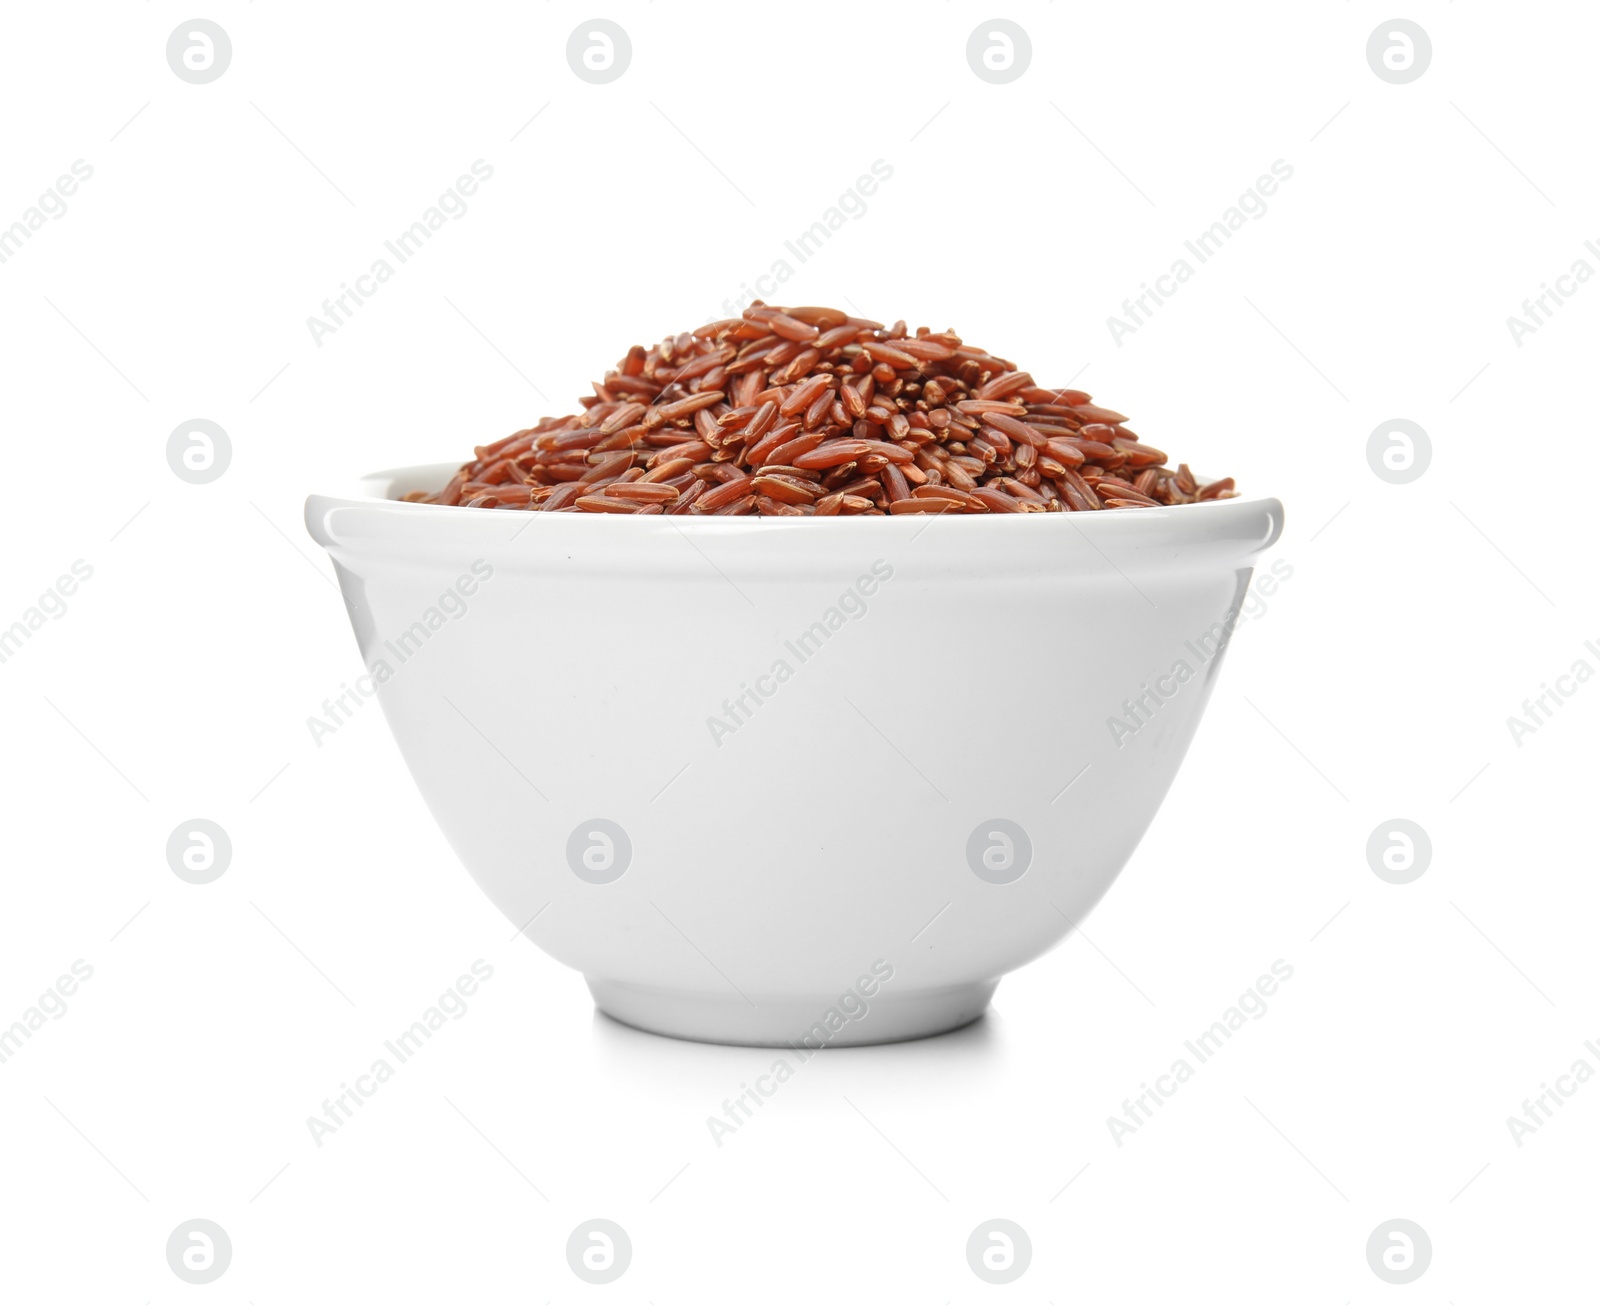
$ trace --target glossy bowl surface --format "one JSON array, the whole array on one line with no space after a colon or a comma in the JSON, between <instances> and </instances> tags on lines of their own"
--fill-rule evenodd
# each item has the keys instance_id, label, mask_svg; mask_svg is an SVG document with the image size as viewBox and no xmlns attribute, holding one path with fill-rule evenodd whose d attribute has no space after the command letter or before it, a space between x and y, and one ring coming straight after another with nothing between
<instances>
[{"instance_id":1,"label":"glossy bowl surface","mask_svg":"<svg viewBox=\"0 0 1600 1305\"><path fill-rule=\"evenodd\" d=\"M364 662L417 787L461 860L496 905L552 956L584 973L601 1010L638 1028L728 1043L836 1045L888 1041L946 1031L981 1015L1000 977L1058 943L1108 889L1154 817L1198 725L1254 565L1282 528L1279 502L1241 499L1169 508L988 517L740 518L525 513L399 503L398 494L445 483L454 464L381 472L346 494L308 498L306 526L332 556Z\"/></svg>"}]
</instances>

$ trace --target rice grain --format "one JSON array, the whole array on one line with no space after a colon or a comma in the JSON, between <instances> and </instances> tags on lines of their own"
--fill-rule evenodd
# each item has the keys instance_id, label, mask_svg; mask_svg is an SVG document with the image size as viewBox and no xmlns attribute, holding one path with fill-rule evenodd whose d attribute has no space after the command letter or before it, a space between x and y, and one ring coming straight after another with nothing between
<instances>
[{"instance_id":1,"label":"rice grain","mask_svg":"<svg viewBox=\"0 0 1600 1305\"><path fill-rule=\"evenodd\" d=\"M1051 389L1003 358L965 344L954 332L883 324L826 307L774 308L757 300L739 316L666 338L651 348L634 344L571 416L549 417L484 446L439 491L405 494L405 501L475 508L618 514L768 515L971 514L1119 510L1171 506L1236 497L1232 477L1204 483L1126 427L1127 418L1078 389Z\"/></svg>"}]
</instances>

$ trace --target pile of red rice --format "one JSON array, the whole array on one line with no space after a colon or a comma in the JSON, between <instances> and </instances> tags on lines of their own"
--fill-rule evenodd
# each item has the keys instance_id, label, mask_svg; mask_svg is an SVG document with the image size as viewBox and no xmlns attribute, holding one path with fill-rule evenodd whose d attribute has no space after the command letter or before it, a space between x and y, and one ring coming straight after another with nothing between
<instances>
[{"instance_id":1,"label":"pile of red rice","mask_svg":"<svg viewBox=\"0 0 1600 1305\"><path fill-rule=\"evenodd\" d=\"M757 302L736 319L720 320L647 349L636 345L582 403L582 414L552 418L486 446L439 493L409 493L406 500L468 507L645 514L832 515L1081 511L1174 505L1235 496L1232 478L1199 484L1185 463L1171 470L1165 453L1140 441L1120 413L1093 404L1087 392L1038 386L1030 375L947 332L891 327L825 307L776 308Z\"/></svg>"}]
</instances>

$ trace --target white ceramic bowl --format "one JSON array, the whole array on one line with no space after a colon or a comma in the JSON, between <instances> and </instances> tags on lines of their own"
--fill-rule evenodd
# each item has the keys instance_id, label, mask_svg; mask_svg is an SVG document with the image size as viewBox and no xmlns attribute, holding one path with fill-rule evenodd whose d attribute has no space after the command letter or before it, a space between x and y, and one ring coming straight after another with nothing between
<instances>
[{"instance_id":1,"label":"white ceramic bowl","mask_svg":"<svg viewBox=\"0 0 1600 1305\"><path fill-rule=\"evenodd\" d=\"M346 497L311 496L306 525L333 558L362 655L418 788L458 855L492 901L550 955L584 973L600 1010L634 1027L728 1043L836 1045L897 1040L947 1031L981 1015L1000 977L1057 944L1106 891L1154 817L1200 720L1254 557L1279 537L1282 505L1262 499L1086 514L805 519L598 516L475 510L389 501L409 490L442 485L454 464L379 473Z\"/></svg>"}]
</instances>

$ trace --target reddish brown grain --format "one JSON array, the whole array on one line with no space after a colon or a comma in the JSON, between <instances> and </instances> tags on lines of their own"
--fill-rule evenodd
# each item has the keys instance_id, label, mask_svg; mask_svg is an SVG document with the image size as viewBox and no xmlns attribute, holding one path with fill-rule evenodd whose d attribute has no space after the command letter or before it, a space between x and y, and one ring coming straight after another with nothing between
<instances>
[{"instance_id":1,"label":"reddish brown grain","mask_svg":"<svg viewBox=\"0 0 1600 1305\"><path fill-rule=\"evenodd\" d=\"M630 350L569 416L551 417L484 446L441 490L406 494L405 501L495 509L622 514L808 515L971 514L1130 510L1236 497L1232 478L1203 482L1124 426L1128 419L1080 390L1043 387L1015 364L965 343L952 332L883 324L825 307L776 308L757 301L740 315Z\"/></svg>"}]
</instances>

